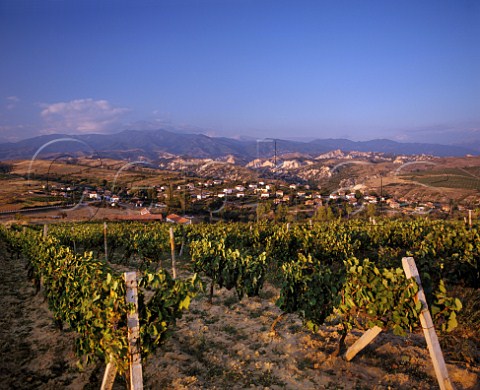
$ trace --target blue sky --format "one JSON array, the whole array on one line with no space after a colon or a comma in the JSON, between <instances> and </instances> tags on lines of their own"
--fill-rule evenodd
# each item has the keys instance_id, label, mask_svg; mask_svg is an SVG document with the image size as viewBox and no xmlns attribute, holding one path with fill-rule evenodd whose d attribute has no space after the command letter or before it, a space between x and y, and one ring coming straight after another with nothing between
<instances>
[{"instance_id":1,"label":"blue sky","mask_svg":"<svg viewBox=\"0 0 480 390\"><path fill-rule=\"evenodd\" d=\"M128 128L166 128L212 135L290 138L349 138L355 140L382 138L410 141L451 143L480 139L480 1L415 1L193 0L0 0L0 139L14 140L47 133L108 133Z\"/></svg>"}]
</instances>

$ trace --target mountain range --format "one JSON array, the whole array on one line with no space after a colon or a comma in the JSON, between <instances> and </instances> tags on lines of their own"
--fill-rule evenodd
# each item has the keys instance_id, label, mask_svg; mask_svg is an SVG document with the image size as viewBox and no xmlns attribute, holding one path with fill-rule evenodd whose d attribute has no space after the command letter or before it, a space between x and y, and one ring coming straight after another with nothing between
<instances>
[{"instance_id":1,"label":"mountain range","mask_svg":"<svg viewBox=\"0 0 480 390\"><path fill-rule=\"evenodd\" d=\"M244 162L261 157L273 157L275 151L278 156L290 153L300 153L314 157L320 154L334 150L384 153L392 155L412 155L427 154L441 157L452 156L479 155L478 149L466 146L419 143L403 143L385 139L358 142L345 139L319 139L307 142L303 142L268 138L256 140L213 137L200 134L187 134L161 130L127 130L114 134L89 134L77 135L55 134L39 136L12 143L0 143L0 160L30 159L37 153L39 157L46 158L61 154L72 155L93 155L104 158L129 159L144 158L155 162L172 155L195 158L210 158L215 159L231 155Z\"/></svg>"}]
</instances>

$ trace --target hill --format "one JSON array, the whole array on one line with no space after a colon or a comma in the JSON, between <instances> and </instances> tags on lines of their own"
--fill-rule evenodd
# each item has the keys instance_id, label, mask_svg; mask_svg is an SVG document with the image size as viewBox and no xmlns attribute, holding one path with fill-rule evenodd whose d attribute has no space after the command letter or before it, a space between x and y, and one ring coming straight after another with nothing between
<instances>
[{"instance_id":1,"label":"hill","mask_svg":"<svg viewBox=\"0 0 480 390\"><path fill-rule=\"evenodd\" d=\"M478 152L465 146L460 146L416 143L402 143L385 139L357 142L346 139L318 139L310 142L264 139L256 140L227 138L223 137L211 137L200 134L192 134L178 133L161 129L153 131L128 130L113 134L93 134L77 135L55 134L36 137L13 143L6 143L0 144L0 160L29 159L40 151L39 155L44 158L64 154L98 156L103 158L126 159L134 160L139 159L147 159L153 161L159 161L166 155L171 155L194 158L209 158L216 159L228 156L234 156L239 163L245 163L259 157L272 157L276 150L278 154L298 153L313 157L333 150L387 153L394 155L410 155L427 154L441 157L450 156L464 156L468 154L478 154Z\"/></svg>"}]
</instances>

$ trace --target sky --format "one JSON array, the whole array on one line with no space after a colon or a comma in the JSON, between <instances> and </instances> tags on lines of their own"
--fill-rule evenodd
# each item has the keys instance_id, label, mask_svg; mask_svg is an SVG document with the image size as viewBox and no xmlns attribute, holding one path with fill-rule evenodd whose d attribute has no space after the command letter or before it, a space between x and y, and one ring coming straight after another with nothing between
<instances>
[{"instance_id":1,"label":"sky","mask_svg":"<svg viewBox=\"0 0 480 390\"><path fill-rule=\"evenodd\" d=\"M0 141L13 141L43 134L113 133L126 129L163 129L230 137L269 137L308 140L318 138L348 138L354 140L385 138L409 142L466 143L480 139L480 2L476 0L353 1L291 0L0 0Z\"/></svg>"}]
</instances>

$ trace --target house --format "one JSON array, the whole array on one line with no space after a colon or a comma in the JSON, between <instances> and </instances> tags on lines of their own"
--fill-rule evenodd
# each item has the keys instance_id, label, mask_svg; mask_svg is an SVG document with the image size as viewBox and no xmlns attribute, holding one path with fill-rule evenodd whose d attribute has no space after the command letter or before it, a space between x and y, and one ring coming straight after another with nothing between
<instances>
[{"instance_id":1,"label":"house","mask_svg":"<svg viewBox=\"0 0 480 390\"><path fill-rule=\"evenodd\" d=\"M374 204L378 202L377 198L373 196L366 195L363 199L367 202L370 203Z\"/></svg>"},{"instance_id":2,"label":"house","mask_svg":"<svg viewBox=\"0 0 480 390\"><path fill-rule=\"evenodd\" d=\"M243 198L245 195L245 193L243 192L238 192L236 195L237 198Z\"/></svg>"},{"instance_id":3,"label":"house","mask_svg":"<svg viewBox=\"0 0 480 390\"><path fill-rule=\"evenodd\" d=\"M169 214L166 218L166 222L186 225L187 224L191 224L191 220L187 218L179 216L175 214Z\"/></svg>"},{"instance_id":4,"label":"house","mask_svg":"<svg viewBox=\"0 0 480 390\"><path fill-rule=\"evenodd\" d=\"M260 198L263 199L268 199L270 195L268 194L270 193L263 192L265 193L261 193Z\"/></svg>"},{"instance_id":5,"label":"house","mask_svg":"<svg viewBox=\"0 0 480 390\"><path fill-rule=\"evenodd\" d=\"M237 185L235 188L236 191L243 192L245 191L245 187L241 185Z\"/></svg>"},{"instance_id":6,"label":"house","mask_svg":"<svg viewBox=\"0 0 480 390\"><path fill-rule=\"evenodd\" d=\"M277 190L276 192L276 196L278 197L282 197L284 196L284 192L281 190Z\"/></svg>"}]
</instances>

